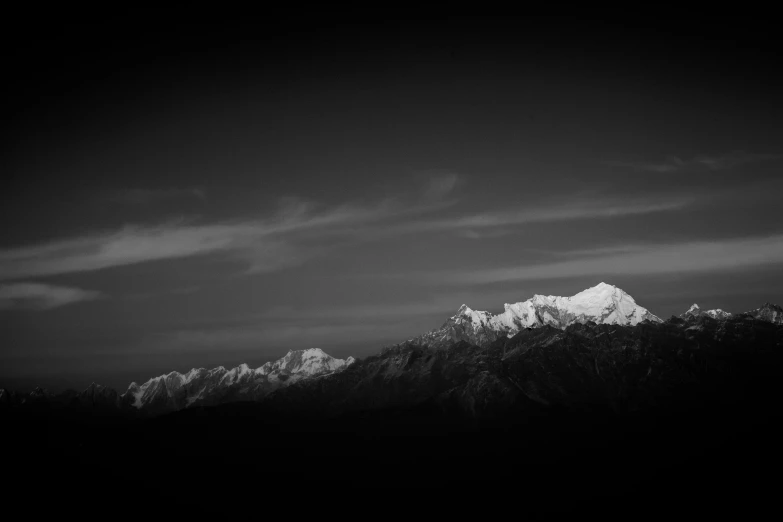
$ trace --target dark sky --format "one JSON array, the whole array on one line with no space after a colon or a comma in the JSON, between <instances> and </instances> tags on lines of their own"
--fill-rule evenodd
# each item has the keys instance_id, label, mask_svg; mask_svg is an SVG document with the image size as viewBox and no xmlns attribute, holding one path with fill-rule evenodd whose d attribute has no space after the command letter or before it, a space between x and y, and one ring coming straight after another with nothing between
<instances>
[{"instance_id":1,"label":"dark sky","mask_svg":"<svg viewBox=\"0 0 783 522\"><path fill-rule=\"evenodd\" d=\"M0 386L26 390L36 386L82 389L94 381L124 390L127 384L174 370L247 363L254 367L294 349L318 347L337 357L363 356L438 326L462 304L495 312L535 294L570 295L603 281L619 286L661 318L681 313L691 304L740 312L783 299L783 225L780 212L783 189L783 88L777 26L745 17L681 19L633 18L618 20L575 18L382 20L315 15L311 18L268 18L237 26L32 26L5 41L0 257Z\"/></svg>"}]
</instances>

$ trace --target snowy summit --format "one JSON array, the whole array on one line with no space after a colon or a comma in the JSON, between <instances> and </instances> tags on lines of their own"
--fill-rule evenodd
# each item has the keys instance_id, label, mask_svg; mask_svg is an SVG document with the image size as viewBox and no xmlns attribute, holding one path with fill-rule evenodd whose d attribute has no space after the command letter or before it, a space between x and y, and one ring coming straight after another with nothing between
<instances>
[{"instance_id":1,"label":"snowy summit","mask_svg":"<svg viewBox=\"0 0 783 522\"><path fill-rule=\"evenodd\" d=\"M548 325L558 328L564 328L571 324L592 321L598 323L635 325L645 320L663 322L659 318L637 304L632 297L619 288L602 282L594 287L589 288L570 297L535 295L526 301L504 305L505 311L496 315L486 312L476 312L464 305L450 320L457 322L467 322L473 324L475 328L487 328L504 333L509 336L513 335L524 328Z\"/></svg>"},{"instance_id":2,"label":"snowy summit","mask_svg":"<svg viewBox=\"0 0 783 522\"><path fill-rule=\"evenodd\" d=\"M195 405L205 405L215 403L228 396L235 396L241 399L257 399L282 386L286 386L305 378L329 374L347 367L354 362L354 358L337 359L325 353L319 347L305 350L293 350L277 361L269 362L254 370L245 363L229 370L222 366L209 370L203 368L193 369L184 374L175 371L151 379L142 384L132 383L122 398L138 409L150 409L172 411Z\"/></svg>"},{"instance_id":3,"label":"snowy summit","mask_svg":"<svg viewBox=\"0 0 783 522\"><path fill-rule=\"evenodd\" d=\"M692 317L708 316L714 319L718 319L720 320L729 318L732 314L721 309L714 309L705 311L701 310L698 304L694 303L685 313L680 316L685 319Z\"/></svg>"},{"instance_id":4,"label":"snowy summit","mask_svg":"<svg viewBox=\"0 0 783 522\"><path fill-rule=\"evenodd\" d=\"M644 321L662 322L662 320L635 302L634 298L617 287L603 282L569 297L536 294L531 299L511 304L505 304L503 313L495 314L485 311L477 311L464 304L458 309L457 313L446 321L441 328L409 341L422 344L437 345L461 339L481 346L502 337L510 337L526 328L535 328L548 325L562 330L571 324L592 322L604 324L636 325Z\"/></svg>"}]
</instances>

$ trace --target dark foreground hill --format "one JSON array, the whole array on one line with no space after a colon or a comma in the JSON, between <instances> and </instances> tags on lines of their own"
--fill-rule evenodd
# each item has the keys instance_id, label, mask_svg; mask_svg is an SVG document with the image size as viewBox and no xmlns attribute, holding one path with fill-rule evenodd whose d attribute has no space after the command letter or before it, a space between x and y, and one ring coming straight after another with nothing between
<instances>
[{"instance_id":1,"label":"dark foreground hill","mask_svg":"<svg viewBox=\"0 0 783 522\"><path fill-rule=\"evenodd\" d=\"M146 420L132 419L110 409L64 408L47 402L4 410L2 436L7 465L4 473L19 495L70 496L104 499L175 499L228 496L240 499L264 498L271 502L275 495L328 494L342 502L385 491L394 500L389 488L413 490L441 488L451 497L509 503L516 513L629 509L626 515L687 504L705 513L726 513L729 508L749 510L771 505L782 483L775 472L781 464L781 369L783 365L783 327L741 315L722 321L704 317L625 327L613 325L574 325L563 331L548 327L526 330L481 348L462 341L439 349L413 343L396 346L331 375L302 381L273 393L264 400L190 409Z\"/></svg>"}]
</instances>

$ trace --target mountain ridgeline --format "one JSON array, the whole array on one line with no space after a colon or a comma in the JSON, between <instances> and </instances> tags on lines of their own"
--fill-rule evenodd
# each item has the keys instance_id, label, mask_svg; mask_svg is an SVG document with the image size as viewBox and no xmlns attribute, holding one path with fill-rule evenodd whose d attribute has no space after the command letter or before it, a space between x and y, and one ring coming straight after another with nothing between
<instances>
[{"instance_id":1,"label":"mountain ridgeline","mask_svg":"<svg viewBox=\"0 0 783 522\"><path fill-rule=\"evenodd\" d=\"M676 380L695 382L707 377L707 368L721 370L727 356L746 358L752 353L775 355L781 344L783 308L769 303L753 311L735 315L719 309L703 311L695 304L679 316L665 321L638 305L632 297L615 286L602 283L570 297L536 295L523 302L504 305L505 311L496 315L462 306L441 327L401 343L383 348L378 355L360 359L336 359L317 348L288 352L283 358L254 369L244 364L235 368L193 369L183 374L176 371L150 379L142 384L132 383L123 394L94 383L82 392L71 390L53 395L38 387L27 396L0 388L0 405L10 407L47 403L58 406L113 410L129 415L152 416L182 410L236 402L259 401L290 410L342 413L354 409L405 405L414 406L427 401L458 408L470 416L483 414L481 403L491 410L527 401L539 404L571 404L596 400L614 408L637 408L657 395L669 396L668 386Z\"/></svg>"},{"instance_id":2,"label":"mountain ridgeline","mask_svg":"<svg viewBox=\"0 0 783 522\"><path fill-rule=\"evenodd\" d=\"M0 401L8 405L49 402L60 406L96 408L146 416L163 414L190 407L213 406L222 403L259 400L273 391L307 378L315 378L341 370L355 361L353 357L344 360L333 358L316 347L308 350L289 351L283 358L254 369L244 364L229 370L221 366L210 370L202 368L193 369L184 374L175 371L150 379L142 384L131 383L126 392L121 394L112 389L93 383L81 393L71 390L58 394L50 394L44 389L36 388L28 398L0 389Z\"/></svg>"},{"instance_id":3,"label":"mountain ridgeline","mask_svg":"<svg viewBox=\"0 0 783 522\"><path fill-rule=\"evenodd\" d=\"M39 388L26 396L0 389L0 418L9 455L23 457L16 473L39 485L42 472L79 478L50 484L47 490L80 497L87 482L92 496L126 501L130 492L188 499L196 490L250 496L263 492L291 493L303 482L344 495L356 488L486 486L491 495L507 488L512 495L524 494L526 508L583 508L602 497L605 501L660 504L680 497L659 491L687 492L705 510L726 511L726 499L736 499L746 510L747 498L776 498L777 488L758 467L783 465L779 456L781 387L778 380L783 363L783 311L772 303L740 315L701 310L695 305L682 315L662 321L617 287L601 284L571 297L539 296L507 306L498 316L463 306L439 328L360 359L335 359L318 349L294 351L255 370L247 366L171 372L131 386L122 394L94 383L82 392L71 391L53 395Z\"/></svg>"}]
</instances>

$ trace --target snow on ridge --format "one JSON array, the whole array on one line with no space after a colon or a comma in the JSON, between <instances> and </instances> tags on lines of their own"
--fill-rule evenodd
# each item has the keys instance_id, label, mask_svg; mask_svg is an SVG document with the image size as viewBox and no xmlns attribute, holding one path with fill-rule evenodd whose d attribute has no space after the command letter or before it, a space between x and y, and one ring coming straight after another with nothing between
<instances>
[{"instance_id":1,"label":"snow on ridge","mask_svg":"<svg viewBox=\"0 0 783 522\"><path fill-rule=\"evenodd\" d=\"M523 328L540 326L547 324L562 328L576 322L594 321L598 323L635 325L645 320L661 322L661 319L637 304L633 298L618 287L601 282L601 283L569 297L535 294L528 300L515 303L505 303L503 312L496 315L486 312L478 312L463 304L450 321L459 324L469 323L475 334L486 328L512 336Z\"/></svg>"},{"instance_id":2,"label":"snow on ridge","mask_svg":"<svg viewBox=\"0 0 783 522\"><path fill-rule=\"evenodd\" d=\"M310 348L303 350L289 350L287 354L278 360L268 362L255 369L244 362L229 370L222 366L207 370L203 368L193 368L184 374L174 371L152 378L140 385L135 382L131 383L127 390L122 396L132 398L131 405L137 408L141 408L152 399L163 394L170 399L184 396L184 406L188 407L219 388L237 385L244 386L253 386L255 382L263 383L265 379L277 384L284 380L286 385L306 377L330 373L356 362L352 356L345 360L332 357L319 348ZM281 380L277 376L283 371L291 377Z\"/></svg>"},{"instance_id":3,"label":"snow on ridge","mask_svg":"<svg viewBox=\"0 0 783 522\"><path fill-rule=\"evenodd\" d=\"M767 302L761 307L745 313L757 319L765 320L774 324L783 324L783 308L770 302Z\"/></svg>"},{"instance_id":4,"label":"snow on ridge","mask_svg":"<svg viewBox=\"0 0 783 522\"><path fill-rule=\"evenodd\" d=\"M705 312L708 315L713 318L718 319L726 318L732 315L730 312L727 312L719 308L717 309L709 310Z\"/></svg>"},{"instance_id":5,"label":"snow on ridge","mask_svg":"<svg viewBox=\"0 0 783 522\"><path fill-rule=\"evenodd\" d=\"M229 384L241 381L245 377L251 375L253 372L247 364L243 363L238 366L226 372L221 379L221 382L227 381Z\"/></svg>"},{"instance_id":6,"label":"snow on ridge","mask_svg":"<svg viewBox=\"0 0 783 522\"><path fill-rule=\"evenodd\" d=\"M203 394L206 389L206 386L203 386L196 395L186 398L186 407L191 405L201 398Z\"/></svg>"},{"instance_id":7,"label":"snow on ridge","mask_svg":"<svg viewBox=\"0 0 783 522\"><path fill-rule=\"evenodd\" d=\"M719 308L715 309L702 311L698 305L695 303L680 317L689 315L695 317L706 315L714 319L725 319L732 316L732 314L723 310Z\"/></svg>"},{"instance_id":8,"label":"snow on ridge","mask_svg":"<svg viewBox=\"0 0 783 522\"><path fill-rule=\"evenodd\" d=\"M311 348L302 350L289 350L285 356L275 361L268 362L253 371L260 375L272 375L284 371L294 375L298 374L311 375L335 370L348 365L348 359L344 360L335 358L326 353L321 348ZM350 358L352 363L355 359Z\"/></svg>"},{"instance_id":9,"label":"snow on ridge","mask_svg":"<svg viewBox=\"0 0 783 522\"><path fill-rule=\"evenodd\" d=\"M125 393L121 394L123 398L129 394L133 397L132 405L137 408L141 408L144 403L144 398L147 392L150 388L155 389L154 385L161 385L165 387L167 395L171 397L174 390L182 387L190 382L206 369L202 368L195 368L184 374L174 371L154 377L139 385L135 381L131 383Z\"/></svg>"}]
</instances>

